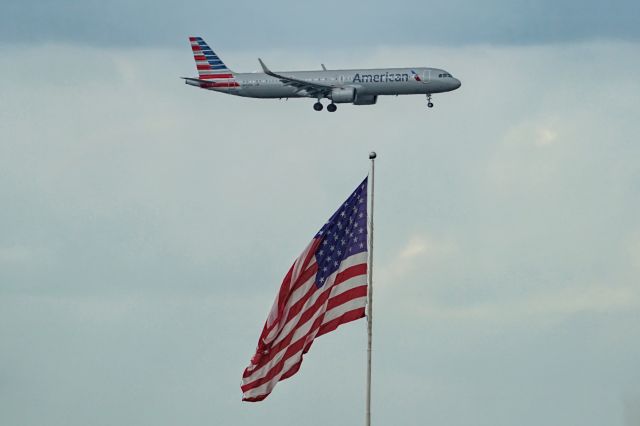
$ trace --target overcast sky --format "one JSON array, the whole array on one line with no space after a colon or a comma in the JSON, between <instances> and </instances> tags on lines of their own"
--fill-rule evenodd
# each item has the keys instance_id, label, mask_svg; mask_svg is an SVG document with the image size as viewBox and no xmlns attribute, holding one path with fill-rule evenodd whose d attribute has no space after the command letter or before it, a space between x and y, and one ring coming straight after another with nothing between
<instances>
[{"instance_id":1,"label":"overcast sky","mask_svg":"<svg viewBox=\"0 0 640 426\"><path fill-rule=\"evenodd\" d=\"M247 2L183 4L156 2L4 2L0 25L0 424L14 426L359 424L364 421L365 321L354 322L317 340L296 376L279 384L266 402L242 404L239 384L276 291L291 262L368 171L368 151L378 151L376 183L376 322L374 334L373 424L640 426L640 151L638 140L640 47L637 2L489 2L425 2L308 5L280 0L253 6ZM335 114L313 112L310 100L250 100L203 91L183 84L177 76L196 74L186 38L190 34L202 35L234 70L255 71L260 54L273 69L335 67L432 66L444 68L463 81L460 91L434 96L435 109L427 110L423 96L382 97L376 106L341 105Z\"/></svg>"},{"instance_id":2,"label":"overcast sky","mask_svg":"<svg viewBox=\"0 0 640 426\"><path fill-rule=\"evenodd\" d=\"M341 0L328 0L318 4L308 4L286 0L259 2L244 0L217 2L197 0L184 4L166 0L148 0L136 1L62 0L54 2L46 0L3 0L3 12L0 16L0 40L21 43L60 41L106 46L178 46L185 35L197 33L214 37L225 46L243 50L254 46L261 47L334 48L341 46L366 48L383 44L395 46L406 43L422 45L439 44L453 46L486 42L512 45L563 42L609 38L636 41L640 40L640 3L634 0L586 1L562 0L493 0L482 2L468 0L381 2L345 2Z\"/></svg>"}]
</instances>

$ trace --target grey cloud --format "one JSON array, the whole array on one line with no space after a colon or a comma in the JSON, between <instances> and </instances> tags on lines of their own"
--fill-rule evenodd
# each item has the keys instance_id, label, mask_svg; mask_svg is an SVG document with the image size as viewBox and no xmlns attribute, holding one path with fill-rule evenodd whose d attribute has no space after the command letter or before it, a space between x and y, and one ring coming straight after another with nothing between
<instances>
[{"instance_id":1,"label":"grey cloud","mask_svg":"<svg viewBox=\"0 0 640 426\"><path fill-rule=\"evenodd\" d=\"M413 0L400 3L379 2L349 3L333 0L318 5L281 0L269 2L255 2L244 0L229 2L198 1L181 4L175 2L77 1L67 0L58 2L9 0L5 2L0 20L0 41L5 43L66 42L112 46L182 46L185 36L199 34L230 48L277 47L364 47L374 45L408 44L421 45L452 45L485 43L506 44L537 44L599 39L639 40L640 32L636 19L640 14L640 4L631 0L604 2L590 0L585 2L544 0L540 2L495 0L481 3L465 0L429 2Z\"/></svg>"}]
</instances>

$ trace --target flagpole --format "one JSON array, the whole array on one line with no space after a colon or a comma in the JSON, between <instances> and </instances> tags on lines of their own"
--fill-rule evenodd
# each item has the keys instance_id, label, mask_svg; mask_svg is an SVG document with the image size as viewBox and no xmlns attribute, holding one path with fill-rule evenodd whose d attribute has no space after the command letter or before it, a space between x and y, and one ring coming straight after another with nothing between
<instances>
[{"instance_id":1,"label":"flagpole","mask_svg":"<svg viewBox=\"0 0 640 426\"><path fill-rule=\"evenodd\" d=\"M374 198L374 183L375 163L376 153L372 151L369 155L371 162L370 187L371 200L369 217L368 268L367 270L368 274L367 327L368 342L367 349L367 365L366 388L366 417L365 426L371 426L371 376L372 342L372 327L373 295L373 283L372 279L373 271L373 238L374 234L373 230Z\"/></svg>"}]
</instances>

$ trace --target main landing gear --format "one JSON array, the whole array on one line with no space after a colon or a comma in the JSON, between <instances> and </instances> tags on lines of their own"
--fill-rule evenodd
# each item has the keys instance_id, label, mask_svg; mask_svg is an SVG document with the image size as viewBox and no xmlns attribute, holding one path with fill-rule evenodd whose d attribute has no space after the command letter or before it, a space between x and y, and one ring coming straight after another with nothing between
<instances>
[{"instance_id":1,"label":"main landing gear","mask_svg":"<svg viewBox=\"0 0 640 426\"><path fill-rule=\"evenodd\" d=\"M434 105L431 100L431 94L426 94L428 103L427 104L428 108L433 108Z\"/></svg>"},{"instance_id":2,"label":"main landing gear","mask_svg":"<svg viewBox=\"0 0 640 426\"><path fill-rule=\"evenodd\" d=\"M324 108L323 107L322 103L318 100L313 106L314 110L316 111L320 111ZM327 105L327 111L331 112L335 112L337 110L337 106L333 103Z\"/></svg>"}]
</instances>

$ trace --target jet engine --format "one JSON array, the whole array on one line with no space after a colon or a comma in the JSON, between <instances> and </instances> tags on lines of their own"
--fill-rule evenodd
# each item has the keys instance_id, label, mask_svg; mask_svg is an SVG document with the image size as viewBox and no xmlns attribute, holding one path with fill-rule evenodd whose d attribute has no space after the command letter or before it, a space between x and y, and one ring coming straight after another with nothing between
<instances>
[{"instance_id":1,"label":"jet engine","mask_svg":"<svg viewBox=\"0 0 640 426\"><path fill-rule=\"evenodd\" d=\"M353 101L354 105L371 105L376 104L378 95L364 95L356 94L355 100Z\"/></svg>"},{"instance_id":2,"label":"jet engine","mask_svg":"<svg viewBox=\"0 0 640 426\"><path fill-rule=\"evenodd\" d=\"M343 87L341 88L334 88L331 93L330 98L335 103L353 103L356 97L356 93L355 88L351 87Z\"/></svg>"}]
</instances>

